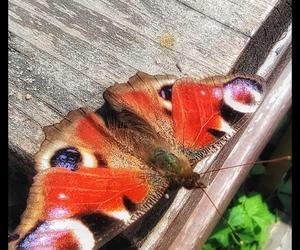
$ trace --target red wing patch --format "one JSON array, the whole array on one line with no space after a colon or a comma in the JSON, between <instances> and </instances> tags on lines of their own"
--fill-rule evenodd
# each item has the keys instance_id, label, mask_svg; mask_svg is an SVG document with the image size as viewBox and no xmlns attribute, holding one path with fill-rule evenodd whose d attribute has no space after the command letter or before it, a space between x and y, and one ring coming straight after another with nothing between
<instances>
[{"instance_id":1,"label":"red wing patch","mask_svg":"<svg viewBox=\"0 0 300 250\"><path fill-rule=\"evenodd\" d=\"M223 90L221 86L206 85L197 83L192 81L181 82L173 86L172 103L172 116L173 118L175 135L178 141L184 145L191 148L195 147L198 148L202 147L212 142L216 138L208 132L208 128L219 129L221 125L220 106L223 96Z\"/></svg>"},{"instance_id":2,"label":"red wing patch","mask_svg":"<svg viewBox=\"0 0 300 250\"><path fill-rule=\"evenodd\" d=\"M178 143L189 149L200 149L212 144L218 139L226 134L230 137L236 132L234 128L245 114L255 112L262 99L263 94L263 81L260 77L241 74L236 74L225 76L217 76L201 80L190 78L182 78L170 77L152 76L139 72L125 84L116 84L104 92L104 98L117 112L122 113L123 109L128 109L133 113L144 119L149 125L169 143ZM124 122L130 125L126 119Z\"/></svg>"},{"instance_id":3,"label":"red wing patch","mask_svg":"<svg viewBox=\"0 0 300 250\"><path fill-rule=\"evenodd\" d=\"M107 137L107 132L105 129L105 125L103 121L99 116L94 113L91 113L79 121L75 131L74 133L81 141L81 143L84 143L88 148L92 149L99 151L105 146L105 141Z\"/></svg>"},{"instance_id":4,"label":"red wing patch","mask_svg":"<svg viewBox=\"0 0 300 250\"><path fill-rule=\"evenodd\" d=\"M150 186L144 172L138 169L112 168L90 168L79 166L75 172L64 168L57 167L46 170L35 177L35 185L31 189L29 199L29 204L24 214L20 225L16 232L21 237L19 242L12 242L10 249L14 249L14 244L18 244L19 249L92 249L96 240L95 236L100 230L102 238L112 229L116 230L124 226L131 216L136 210L132 210L132 206L136 208L145 201L150 192ZM88 220L89 217L97 219L89 223ZM95 223L98 228L92 228ZM90 247L85 248L80 248L85 245Z\"/></svg>"},{"instance_id":5,"label":"red wing patch","mask_svg":"<svg viewBox=\"0 0 300 250\"><path fill-rule=\"evenodd\" d=\"M74 172L64 169L58 168L48 172L44 179L44 208L45 210L44 219L49 219L68 218L77 215L101 212L106 214L126 210L122 197L126 197L134 203L139 204L144 200L149 192L149 185L146 179L140 170L134 170L110 168L81 168Z\"/></svg>"},{"instance_id":6,"label":"red wing patch","mask_svg":"<svg viewBox=\"0 0 300 250\"><path fill-rule=\"evenodd\" d=\"M263 86L258 78L234 75L233 76L212 78L209 80L200 81L188 78L177 80L173 86L172 91L172 114L175 136L179 143L183 144L185 147L198 149L206 146L214 142L218 138L226 134L232 136L235 132L234 126L240 121L243 115L255 112L263 97Z\"/></svg>"}]
</instances>

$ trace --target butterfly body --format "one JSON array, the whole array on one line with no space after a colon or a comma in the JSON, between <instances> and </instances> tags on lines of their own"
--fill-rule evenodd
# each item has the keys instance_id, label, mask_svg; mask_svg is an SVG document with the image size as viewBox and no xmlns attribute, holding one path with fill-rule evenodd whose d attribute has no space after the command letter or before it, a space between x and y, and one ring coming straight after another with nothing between
<instances>
[{"instance_id":1,"label":"butterfly body","mask_svg":"<svg viewBox=\"0 0 300 250\"><path fill-rule=\"evenodd\" d=\"M159 75L153 76L139 72L125 83L112 86L104 92L104 98L108 109L94 112L86 109L73 110L59 123L45 128L45 140L35 158L35 167L38 172L30 191L26 209L14 233L20 237L9 242L9 249L96 249L143 216L163 195L169 186L182 186L188 188L196 188L203 187L200 176L193 171L196 162L206 157L220 148L236 131L245 119L256 110L262 100L264 92L262 80L257 76L235 75L198 80L190 78L179 78L168 75Z\"/></svg>"}]
</instances>

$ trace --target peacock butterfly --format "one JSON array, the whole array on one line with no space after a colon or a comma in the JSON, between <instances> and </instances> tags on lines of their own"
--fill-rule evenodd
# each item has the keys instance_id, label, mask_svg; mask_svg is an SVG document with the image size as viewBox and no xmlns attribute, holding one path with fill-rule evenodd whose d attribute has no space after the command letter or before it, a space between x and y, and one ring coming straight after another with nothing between
<instances>
[{"instance_id":1,"label":"peacock butterfly","mask_svg":"<svg viewBox=\"0 0 300 250\"><path fill-rule=\"evenodd\" d=\"M70 112L60 123L44 128L45 139L35 157L35 167L38 173L30 190L27 207L14 234L18 236L11 239L8 249L96 249L115 236L142 216L162 197L169 186L182 186L189 189L203 187L200 176L192 170L197 162L213 153L227 142L258 107L262 100L265 92L263 79L255 75L238 74L223 76L217 76L201 80L190 78L180 78L169 75L149 75L139 71L125 83L112 85L104 92L105 108L96 112L83 108Z\"/></svg>"}]
</instances>

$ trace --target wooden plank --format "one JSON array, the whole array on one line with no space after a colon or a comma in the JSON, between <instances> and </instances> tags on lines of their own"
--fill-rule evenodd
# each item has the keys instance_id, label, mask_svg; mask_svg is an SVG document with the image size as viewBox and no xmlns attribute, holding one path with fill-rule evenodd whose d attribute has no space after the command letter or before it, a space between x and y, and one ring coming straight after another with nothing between
<instances>
[{"instance_id":1,"label":"wooden plank","mask_svg":"<svg viewBox=\"0 0 300 250\"><path fill-rule=\"evenodd\" d=\"M244 72L255 73L264 61L267 56L268 55L273 44L283 37L282 33L287 31L288 27L291 23L291 14L292 10L291 5L291 0L281 0L274 8L274 9L268 16L265 21L263 25L261 25L247 45L243 52L237 61L233 68L232 72Z\"/></svg>"},{"instance_id":2,"label":"wooden plank","mask_svg":"<svg viewBox=\"0 0 300 250\"><path fill-rule=\"evenodd\" d=\"M138 69L153 73L157 72L180 73L175 65L178 60L182 68L187 74L193 73L201 77L208 74L225 73L229 70L248 40L246 36L239 34L216 22L174 1L169 2L161 1L142 2L142 6L137 6L135 12L136 1L123 3L116 1L112 4L100 1L52 1L49 7L46 1L31 1L11 0L9 18L11 31L39 48L82 71L93 79L107 81L104 70L114 72L113 80L125 80L124 73L116 69L129 65L134 68L128 73L132 74ZM169 33L175 38L175 45L171 48L162 48L159 43L160 37ZM125 10L132 9L131 14L133 19L139 20L139 22L131 21L124 17L129 15ZM74 12L70 19L69 11ZM126 13L118 12L119 8ZM90 69L85 69L88 64ZM226 53L229 49L232 53Z\"/></svg>"},{"instance_id":3,"label":"wooden plank","mask_svg":"<svg viewBox=\"0 0 300 250\"><path fill-rule=\"evenodd\" d=\"M159 18L159 3L153 11L145 9L140 13L136 10L135 19L149 16L147 21L138 23L144 23L144 27L138 27L135 22L126 21L124 17L126 13L115 15L116 10L126 10L125 6L120 6L116 3L108 9L109 3L88 1L84 6L72 1L53 1L50 5L45 1L29 1L11 0L9 6L9 13L10 47L15 49L10 51L10 71L11 79L9 99L22 110L21 114L30 117L42 126L56 122L70 110L86 104L96 109L99 103L103 88L115 81L124 81L138 69L151 73L180 73L175 63L179 63L182 70L191 69L183 72L195 71L200 75L224 73L229 70L248 39L225 28L221 25L206 18L183 6L179 5L181 9L174 11L170 15ZM25 124L11 127L9 137L14 152L14 145L28 154L28 159L34 154L43 137L42 132L36 133L32 130L33 126ZM159 45L159 35L163 35L168 29L175 30L178 37L175 48L164 48ZM191 47L195 47L197 51L197 61L186 56ZM195 39L191 34L200 34L201 28L206 35L212 27L215 33L206 37L201 35ZM22 133L28 134L37 134L36 141L26 140ZM186 31L187 22L194 24L203 23L203 29L196 25ZM161 20L156 26L150 25L152 20ZM175 20L185 20L184 15L192 17L181 23ZM32 100L25 100L26 93L32 96ZM16 120L25 118L14 117L12 112L9 117ZM218 31L223 33L222 39L219 39ZM233 54L225 54L229 47ZM85 91L83 86L91 90L90 94ZM148 26L146 32L150 38L143 34ZM49 119L44 118L49 111ZM164 3L163 10L168 7ZM158 27L165 22L165 26ZM86 102L79 101L86 98ZM37 105L49 107L41 108ZM193 44L199 44L196 48ZM97 96L98 102L94 102ZM181 33L186 35L180 37Z\"/></svg>"},{"instance_id":4,"label":"wooden plank","mask_svg":"<svg viewBox=\"0 0 300 250\"><path fill-rule=\"evenodd\" d=\"M246 35L247 36L252 37L255 33L259 27L258 23L262 23L270 13L274 6L278 4L278 0L247 1L231 0L220 1L218 0L177 0L180 2L221 23L229 27Z\"/></svg>"},{"instance_id":5,"label":"wooden plank","mask_svg":"<svg viewBox=\"0 0 300 250\"><path fill-rule=\"evenodd\" d=\"M78 71L38 50L29 43L16 37L13 42L18 42L19 46L26 49L27 54L26 56L15 49L9 49L9 102L12 108L9 113L10 122L9 131L9 136L11 144L11 150L15 146L24 150L30 157L38 150L38 146L43 138L41 127L51 124L60 120L68 110L72 110L84 106L100 107L103 102L102 98L103 86L95 82ZM31 99L26 99L26 95L30 95ZM72 84L76 81L76 85ZM10 46L15 46L11 43ZM19 110L15 112L12 110Z\"/></svg>"},{"instance_id":6,"label":"wooden plank","mask_svg":"<svg viewBox=\"0 0 300 250\"><path fill-rule=\"evenodd\" d=\"M166 73L181 74L176 66L178 63L185 74L196 75L200 77L213 74L223 74L229 71L242 50L247 43L248 38L241 34L233 31L201 14L190 9L175 1L168 3L164 1L136 2L115 2L111 4L104 1L86 1L79 3L75 1L53 1L49 3L43 0L31 1L11 0L9 4L9 29L12 34L10 41L10 46L15 48L15 52L19 51L19 57L24 56L24 61L31 57L31 61L27 63L36 73L31 76L32 82L28 84L27 94L39 98L40 104L44 102L48 105L53 106L53 102L58 104L61 115L65 115L69 109L84 104L96 108L94 99L82 89L83 84L100 96L103 89L95 87L98 81L104 88L114 81L124 81L138 69L150 73ZM18 145L26 150L35 146L28 147L28 142L18 139L22 131L15 127L9 133L11 145ZM175 36L175 48L165 48L160 46L159 41L160 36L169 33ZM11 60L23 74L18 75L19 81L28 70L21 70L24 66L21 58ZM35 118L43 126L59 119L49 121L41 115L45 110L39 113L35 113ZM29 102L35 102L22 98L18 106L27 107ZM49 74L46 68L39 68L46 62L54 68ZM69 96L69 105L61 96ZM64 94L57 96L60 88L64 89ZM32 114L32 109L27 109L24 114ZM27 135L33 133L28 125ZM34 144L39 144L43 137L40 137ZM23 93L18 93L18 86L15 92L19 96ZM87 99L83 103L76 99ZM30 157L35 152L28 151ZM43 79L38 78L42 71ZM9 98L14 99L13 93Z\"/></svg>"},{"instance_id":7,"label":"wooden plank","mask_svg":"<svg viewBox=\"0 0 300 250\"><path fill-rule=\"evenodd\" d=\"M10 150L14 155L21 156L22 161L29 161L43 138L41 127L58 121L70 110L87 105L97 109L102 103L101 96L104 88L116 81L125 81L138 70L153 74L170 73L178 75L188 74L200 77L215 74L225 74L230 71L240 57L246 46L252 41L249 37L261 26L262 22L272 9L272 4L266 7L265 0L256 1L258 6L265 6L265 12L262 11L264 7L260 7L255 20L248 20L247 12L238 13L244 17L245 30L231 26L224 21L214 18L213 13L202 13L176 0L168 1L153 0L149 1L77 1L53 1L39 0L33 1L9 0L9 28L10 32L9 47L9 132ZM136 242L141 245L147 233L142 230L136 229L128 233L136 232ZM229 10L224 8L220 10L220 16L227 16L226 20L235 14L236 9ZM181 189L176 199L182 197L181 204L187 204L189 197ZM174 44L164 45L160 39L166 36L174 39ZM174 208L174 206L167 210L175 216L180 212L181 207ZM143 246L154 247L157 242L151 242ZM167 207L173 199L169 199L162 207ZM148 219L148 231L155 223L150 225ZM156 216L156 222L161 217ZM200 200L195 198L194 203Z\"/></svg>"}]
</instances>

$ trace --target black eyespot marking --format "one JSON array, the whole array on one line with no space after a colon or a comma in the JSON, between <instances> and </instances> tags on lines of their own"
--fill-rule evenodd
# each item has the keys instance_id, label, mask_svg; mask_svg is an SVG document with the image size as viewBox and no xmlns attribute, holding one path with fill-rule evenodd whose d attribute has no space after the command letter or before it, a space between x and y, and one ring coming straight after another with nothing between
<instances>
[{"instance_id":1,"label":"black eyespot marking","mask_svg":"<svg viewBox=\"0 0 300 250\"><path fill-rule=\"evenodd\" d=\"M220 131L212 128L207 129L208 132L216 138L220 138L224 136L226 133L224 131Z\"/></svg>"},{"instance_id":2,"label":"black eyespot marking","mask_svg":"<svg viewBox=\"0 0 300 250\"><path fill-rule=\"evenodd\" d=\"M78 217L84 225L88 226L88 227L93 233L95 237L103 236L104 231L105 232L109 232L119 224L121 226L120 227L124 225L122 221L113 217L100 213L93 213L89 214L86 214L78 216Z\"/></svg>"},{"instance_id":3,"label":"black eyespot marking","mask_svg":"<svg viewBox=\"0 0 300 250\"><path fill-rule=\"evenodd\" d=\"M172 86L174 85L167 85L165 86L164 86L160 89L159 94L163 99L170 101L172 100Z\"/></svg>"},{"instance_id":4,"label":"black eyespot marking","mask_svg":"<svg viewBox=\"0 0 300 250\"><path fill-rule=\"evenodd\" d=\"M94 153L95 158L97 159L98 165L100 167L107 167L107 162L102 155L98 153Z\"/></svg>"},{"instance_id":5,"label":"black eyespot marking","mask_svg":"<svg viewBox=\"0 0 300 250\"><path fill-rule=\"evenodd\" d=\"M235 110L228 105L223 102L222 102L220 107L221 115L225 121L226 121L230 124L233 124L240 120L243 117L244 113L239 112Z\"/></svg>"},{"instance_id":6,"label":"black eyespot marking","mask_svg":"<svg viewBox=\"0 0 300 250\"><path fill-rule=\"evenodd\" d=\"M58 150L52 158L51 157L50 163L52 167L60 167L68 169L72 171L74 171L78 169L78 163L81 162L82 158L80 152L74 147L68 147L70 148L66 148Z\"/></svg>"},{"instance_id":7,"label":"black eyespot marking","mask_svg":"<svg viewBox=\"0 0 300 250\"><path fill-rule=\"evenodd\" d=\"M114 239L110 241L105 244L98 249L101 250L113 250L117 249L128 250L138 250L138 248L133 241L133 240L128 239L126 236L122 235L117 235L117 236L113 238Z\"/></svg>"},{"instance_id":8,"label":"black eyespot marking","mask_svg":"<svg viewBox=\"0 0 300 250\"><path fill-rule=\"evenodd\" d=\"M136 203L134 203L131 199L126 196L123 196L123 203L126 208L129 212L133 212L135 211L137 207Z\"/></svg>"}]
</instances>

